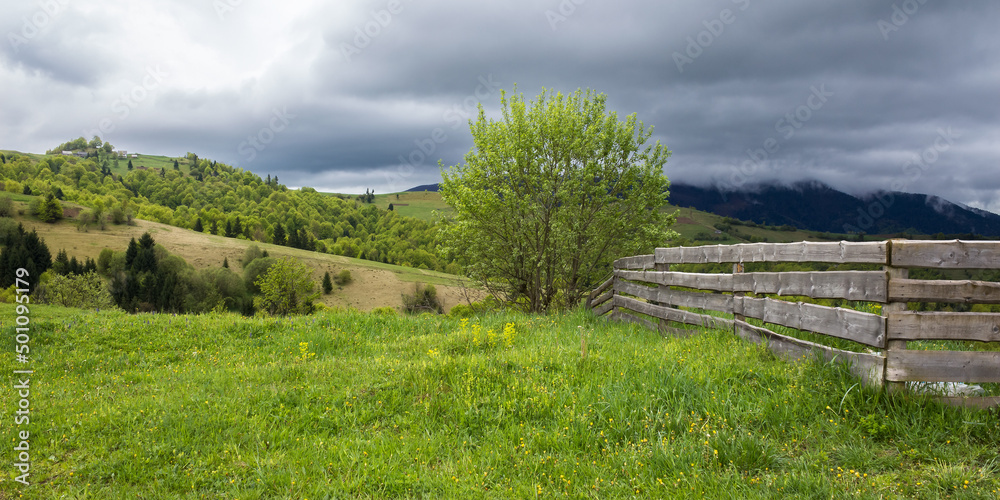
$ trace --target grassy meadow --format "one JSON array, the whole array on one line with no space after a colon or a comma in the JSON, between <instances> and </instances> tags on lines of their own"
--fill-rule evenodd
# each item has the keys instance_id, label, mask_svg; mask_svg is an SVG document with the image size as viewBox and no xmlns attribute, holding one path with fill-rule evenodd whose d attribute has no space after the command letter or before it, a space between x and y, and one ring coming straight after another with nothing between
<instances>
[{"instance_id":1,"label":"grassy meadow","mask_svg":"<svg viewBox=\"0 0 1000 500\"><path fill-rule=\"evenodd\" d=\"M135 315L31 306L31 365L17 365L12 354L0 356L0 371L31 368L31 487L17 484L9 457L0 474L0 498L236 498L240 499L425 498L996 498L1000 493L1000 421L996 413L947 407L919 397L890 395L860 386L841 367L807 359L793 364L777 360L766 349L714 330L683 338L666 338L634 326L607 322L583 311L542 317L500 313L465 320L429 315L410 317L341 311L291 318L246 318L234 315ZM5 390L0 438L10 458L15 441L13 390ZM16 316L12 305L0 305L0 326L10 332ZM9 334L1 348L9 354L15 345Z\"/></svg>"}]
</instances>

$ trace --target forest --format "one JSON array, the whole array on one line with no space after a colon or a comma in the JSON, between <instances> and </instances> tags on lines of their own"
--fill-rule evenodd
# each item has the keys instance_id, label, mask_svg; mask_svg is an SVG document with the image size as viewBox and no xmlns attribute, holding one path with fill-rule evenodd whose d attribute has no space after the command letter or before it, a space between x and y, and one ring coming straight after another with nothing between
<instances>
[{"instance_id":1,"label":"forest","mask_svg":"<svg viewBox=\"0 0 1000 500\"><path fill-rule=\"evenodd\" d=\"M144 168L129 161L127 170L120 167L116 156L99 146L96 157L82 158L57 154L34 158L16 153L0 155L0 182L3 190L11 193L40 195L89 207L80 218L81 230L99 229L106 223L128 224L134 217L223 236L276 244L386 263L458 274L463 270L457 262L447 260L435 252L435 228L433 224L376 207L362 200L321 193L312 188L290 189L269 176L265 179L253 173L189 153L186 158L173 161L173 168Z\"/></svg>"}]
</instances>

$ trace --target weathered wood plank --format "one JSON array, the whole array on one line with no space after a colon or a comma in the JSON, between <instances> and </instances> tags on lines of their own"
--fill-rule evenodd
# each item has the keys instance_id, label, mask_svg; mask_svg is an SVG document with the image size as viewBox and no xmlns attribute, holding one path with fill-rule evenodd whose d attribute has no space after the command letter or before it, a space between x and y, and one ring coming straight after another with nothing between
<instances>
[{"instance_id":1,"label":"weathered wood plank","mask_svg":"<svg viewBox=\"0 0 1000 500\"><path fill-rule=\"evenodd\" d=\"M950 351L887 351L886 380L891 381L961 382L966 383L1000 383L1000 352Z\"/></svg>"},{"instance_id":2,"label":"weathered wood plank","mask_svg":"<svg viewBox=\"0 0 1000 500\"><path fill-rule=\"evenodd\" d=\"M843 242L758 243L754 244L716 245L689 247L655 248L655 262L672 264L689 263L767 262L823 262L846 263L874 263L883 264L887 262L887 242Z\"/></svg>"},{"instance_id":3,"label":"weathered wood plank","mask_svg":"<svg viewBox=\"0 0 1000 500\"><path fill-rule=\"evenodd\" d=\"M891 240L891 265L897 267L959 268L970 269L988 268L989 269L1000 268L1000 241L965 241L959 240L937 241Z\"/></svg>"},{"instance_id":4,"label":"weathered wood plank","mask_svg":"<svg viewBox=\"0 0 1000 500\"><path fill-rule=\"evenodd\" d=\"M604 294L591 301L590 306L591 308L596 307L603 303L612 298L614 294L614 290L609 290Z\"/></svg>"},{"instance_id":5,"label":"weathered wood plank","mask_svg":"<svg viewBox=\"0 0 1000 500\"><path fill-rule=\"evenodd\" d=\"M904 302L932 302L1000 304L1000 283L979 281L961 280L921 280L902 279L889 281L889 300Z\"/></svg>"},{"instance_id":6,"label":"weathered wood plank","mask_svg":"<svg viewBox=\"0 0 1000 500\"><path fill-rule=\"evenodd\" d=\"M733 275L729 274L697 273L668 272L658 271L639 271L615 270L615 276L619 278L662 285L719 291L732 291Z\"/></svg>"},{"instance_id":7,"label":"weathered wood plank","mask_svg":"<svg viewBox=\"0 0 1000 500\"><path fill-rule=\"evenodd\" d=\"M613 285L614 275L613 275L605 281L599 286L589 293L588 299L591 300L599 295Z\"/></svg>"},{"instance_id":8,"label":"weathered wood plank","mask_svg":"<svg viewBox=\"0 0 1000 500\"><path fill-rule=\"evenodd\" d=\"M734 303L734 313L758 319L766 322L827 335L857 342L874 347L884 347L886 338L885 333L885 321L881 316L842 308L835 308L799 302L789 302L764 298L736 297Z\"/></svg>"},{"instance_id":9,"label":"weathered wood plank","mask_svg":"<svg viewBox=\"0 0 1000 500\"><path fill-rule=\"evenodd\" d=\"M735 324L736 333L742 338L755 343L766 342L769 349L778 356L792 360L800 358L814 352L818 352L827 360L835 360L841 363L850 363L850 372L860 378L866 385L881 386L883 381L885 366L885 358L877 354L859 353L841 350L779 334L765 328L759 327L737 320Z\"/></svg>"},{"instance_id":10,"label":"weathered wood plank","mask_svg":"<svg viewBox=\"0 0 1000 500\"><path fill-rule=\"evenodd\" d=\"M675 309L663 306L659 306L628 297L616 295L612 302L618 307L622 307L632 311L661 319L708 328L723 329L732 329L732 320Z\"/></svg>"},{"instance_id":11,"label":"weathered wood plank","mask_svg":"<svg viewBox=\"0 0 1000 500\"><path fill-rule=\"evenodd\" d=\"M619 293L624 293L648 300L670 305L713 310L732 314L733 302L732 296L719 294L692 292L644 286L619 279L614 286L614 290Z\"/></svg>"},{"instance_id":12,"label":"weathered wood plank","mask_svg":"<svg viewBox=\"0 0 1000 500\"><path fill-rule=\"evenodd\" d=\"M628 313L619 310L612 313L609 317L611 319L617 321L634 323L652 330L657 330L657 325L647 319L638 317Z\"/></svg>"},{"instance_id":13,"label":"weathered wood plank","mask_svg":"<svg viewBox=\"0 0 1000 500\"><path fill-rule=\"evenodd\" d=\"M638 255L640 256L626 257L615 260L613 267L616 269L653 269L655 264L654 255Z\"/></svg>"},{"instance_id":14,"label":"weathered wood plank","mask_svg":"<svg viewBox=\"0 0 1000 500\"><path fill-rule=\"evenodd\" d=\"M777 273L765 272L734 274L733 290L737 292L751 292L759 294L798 295L816 298L841 298L849 300L883 302L887 302L887 275L881 271L827 271L825 272L781 272Z\"/></svg>"},{"instance_id":15,"label":"weathered wood plank","mask_svg":"<svg viewBox=\"0 0 1000 500\"><path fill-rule=\"evenodd\" d=\"M592 309L592 310L597 316L601 316L607 313L613 309L615 304L614 298L606 302L599 306Z\"/></svg>"},{"instance_id":16,"label":"weathered wood plank","mask_svg":"<svg viewBox=\"0 0 1000 500\"><path fill-rule=\"evenodd\" d=\"M1000 397L934 397L934 399L948 405L978 409L987 409L996 406L1000 406Z\"/></svg>"},{"instance_id":17,"label":"weathered wood plank","mask_svg":"<svg viewBox=\"0 0 1000 500\"><path fill-rule=\"evenodd\" d=\"M962 340L986 342L1000 342L1000 313L962 313L940 312L921 312L901 311L889 313L887 323L887 334L889 340Z\"/></svg>"},{"instance_id":18,"label":"weathered wood plank","mask_svg":"<svg viewBox=\"0 0 1000 500\"><path fill-rule=\"evenodd\" d=\"M702 333L702 330L692 329L685 329L653 324L652 321L618 310L609 315L610 319L618 321L634 323L655 331L658 331L663 334L681 337L687 337L696 335Z\"/></svg>"}]
</instances>

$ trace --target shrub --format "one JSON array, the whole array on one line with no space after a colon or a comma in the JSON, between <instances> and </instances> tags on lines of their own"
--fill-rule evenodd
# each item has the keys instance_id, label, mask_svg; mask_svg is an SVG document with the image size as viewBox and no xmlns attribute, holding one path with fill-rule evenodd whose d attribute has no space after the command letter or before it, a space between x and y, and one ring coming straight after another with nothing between
<instances>
[{"instance_id":1,"label":"shrub","mask_svg":"<svg viewBox=\"0 0 1000 500\"><path fill-rule=\"evenodd\" d=\"M436 288L432 285L424 285L421 283L414 284L414 292L412 295L402 294L404 311L411 314L427 312L443 313L443 308L437 296Z\"/></svg>"},{"instance_id":2,"label":"shrub","mask_svg":"<svg viewBox=\"0 0 1000 500\"><path fill-rule=\"evenodd\" d=\"M0 217L12 217L14 214L14 207L13 200L9 194L3 193L5 194L0 195Z\"/></svg>"},{"instance_id":3,"label":"shrub","mask_svg":"<svg viewBox=\"0 0 1000 500\"><path fill-rule=\"evenodd\" d=\"M42 282L36 292L36 297L40 302L68 307L91 309L116 309L114 300L105 281L95 271L80 275L75 274L61 275L53 273L47 273L48 279Z\"/></svg>"},{"instance_id":4,"label":"shrub","mask_svg":"<svg viewBox=\"0 0 1000 500\"><path fill-rule=\"evenodd\" d=\"M351 283L353 280L352 276L349 270L345 269L339 272L334 280L335 283L339 286L344 286Z\"/></svg>"},{"instance_id":5,"label":"shrub","mask_svg":"<svg viewBox=\"0 0 1000 500\"><path fill-rule=\"evenodd\" d=\"M397 314L396 310L387 306L383 306L385 307L380 307L373 309L370 313L374 315L381 315L392 316Z\"/></svg>"}]
</instances>

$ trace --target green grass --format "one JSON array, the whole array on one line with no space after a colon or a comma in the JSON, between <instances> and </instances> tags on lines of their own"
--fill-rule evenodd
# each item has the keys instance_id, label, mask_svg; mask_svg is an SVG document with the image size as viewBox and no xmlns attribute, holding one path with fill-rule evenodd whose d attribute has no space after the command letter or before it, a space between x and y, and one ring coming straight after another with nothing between
<instances>
[{"instance_id":1,"label":"green grass","mask_svg":"<svg viewBox=\"0 0 1000 500\"><path fill-rule=\"evenodd\" d=\"M0 498L151 498L549 498L559 496L575 498L994 498L1000 493L999 424L996 414L946 407L918 397L891 396L858 386L842 368L813 361L785 364L766 350L719 331L678 339L599 319L586 312L541 317L501 314L461 321L437 316L404 317L341 312L287 319L94 313L36 306L32 307L31 453L33 485L25 489L12 482L14 470L8 457L0 474ZM0 441L14 443L12 390L7 389ZM11 374L13 339L7 335L0 370ZM10 304L0 306L1 327L11 330L15 316Z\"/></svg>"}]
</instances>

